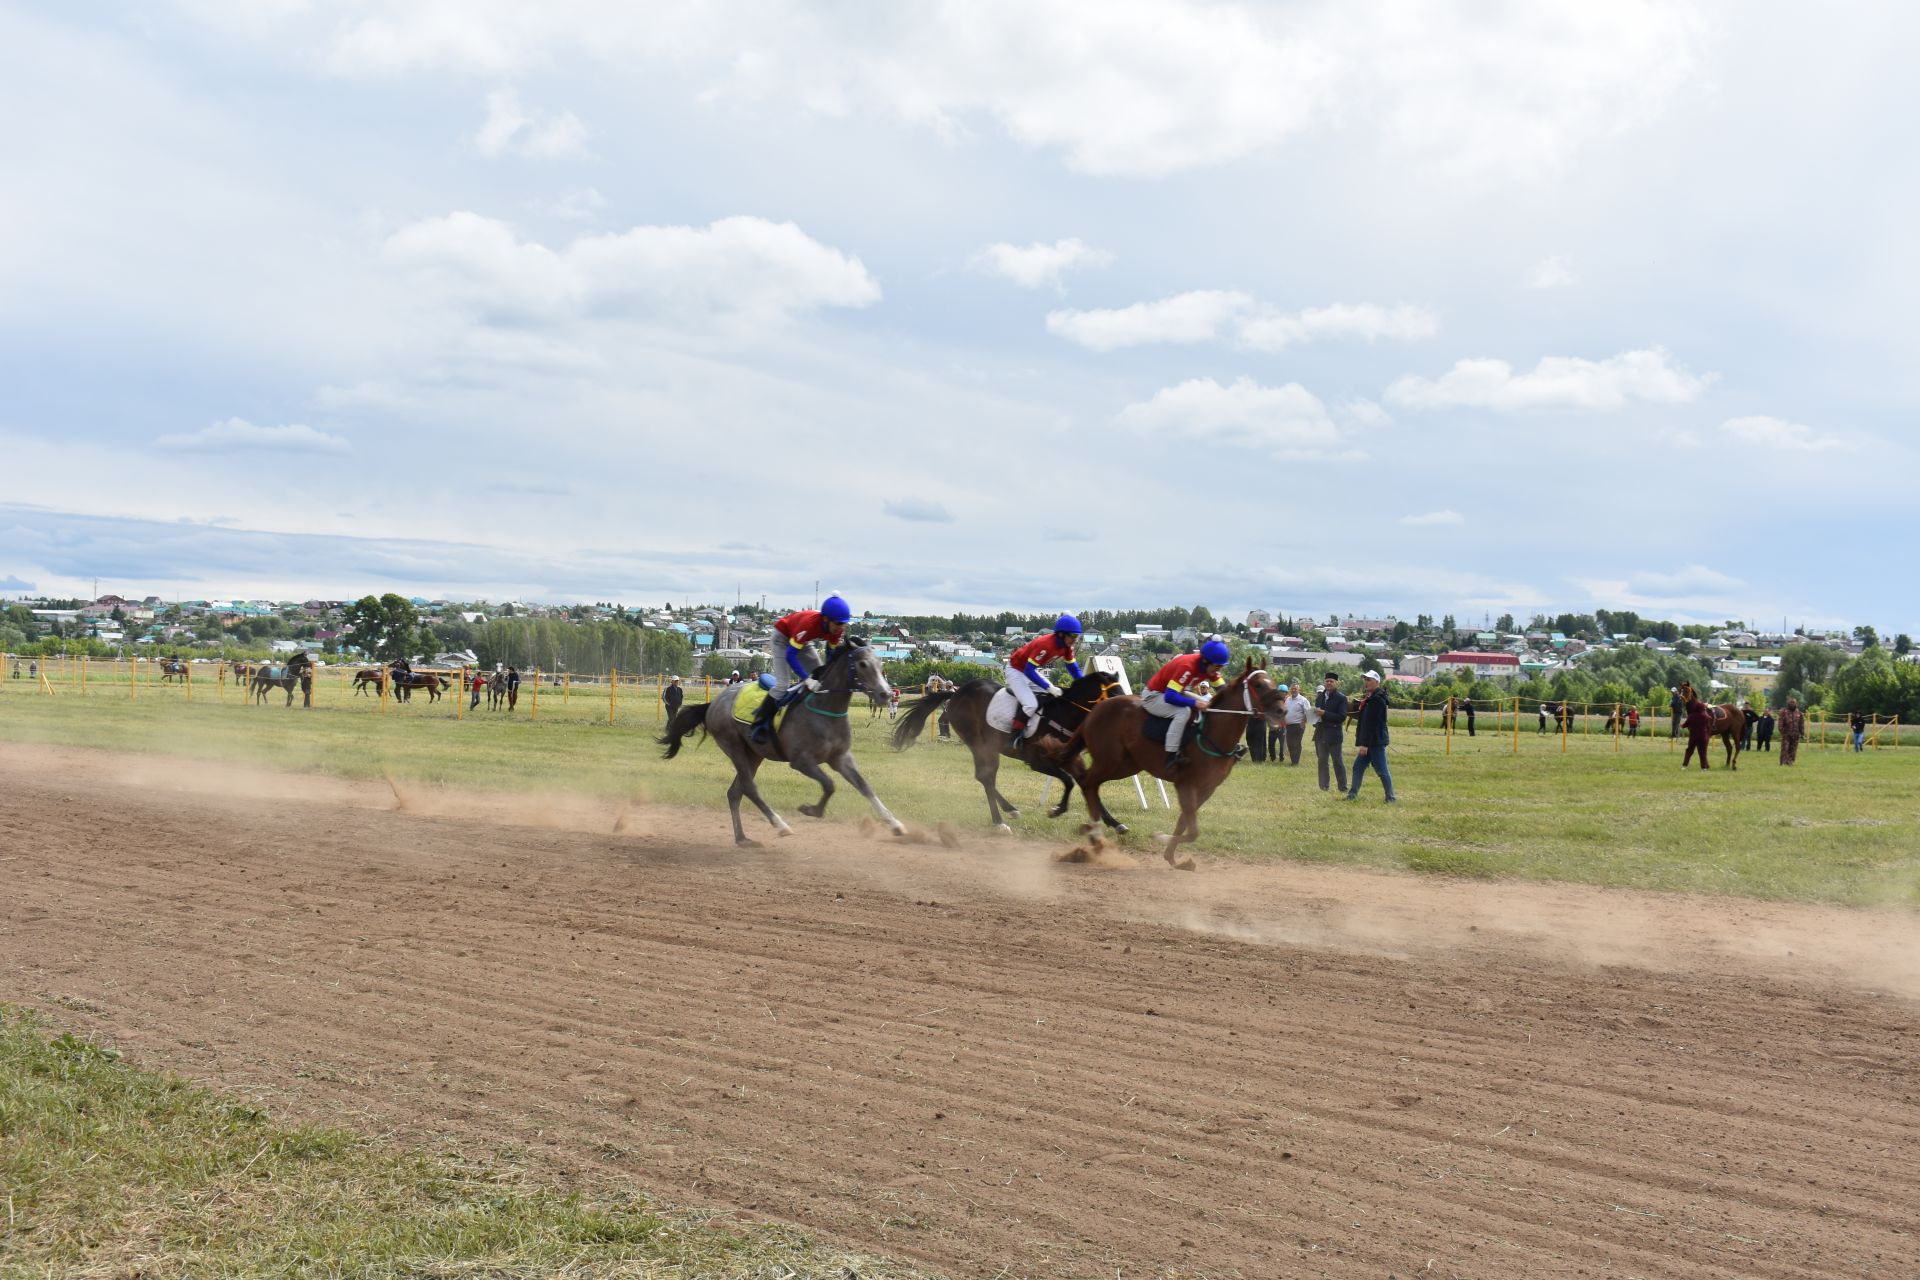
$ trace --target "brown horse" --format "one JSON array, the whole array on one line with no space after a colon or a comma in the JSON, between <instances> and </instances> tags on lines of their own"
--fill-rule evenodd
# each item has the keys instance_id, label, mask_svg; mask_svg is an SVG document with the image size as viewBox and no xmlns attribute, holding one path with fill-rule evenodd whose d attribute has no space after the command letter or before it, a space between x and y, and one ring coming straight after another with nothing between
<instances>
[{"instance_id":1,"label":"brown horse","mask_svg":"<svg viewBox=\"0 0 1920 1280\"><path fill-rule=\"evenodd\" d=\"M186 681L189 676L189 669L186 663L175 656L162 660L160 667L162 674L162 683L170 683L176 678Z\"/></svg>"},{"instance_id":2,"label":"brown horse","mask_svg":"<svg viewBox=\"0 0 1920 1280\"><path fill-rule=\"evenodd\" d=\"M1182 870L1194 870L1192 858L1175 859L1178 846L1198 838L1197 812L1224 781L1244 750L1239 744L1256 717L1275 727L1284 724L1283 700L1272 677L1249 659L1242 671L1214 696L1207 711L1200 717L1189 762L1170 771L1165 767L1166 750L1180 744L1163 744L1145 735L1149 716L1136 695L1110 698L1095 706L1067 743L1070 757L1085 749L1091 757L1081 781L1091 820L1104 822L1122 832L1127 829L1109 817L1098 795L1102 784L1143 772L1174 783L1180 802L1180 815L1162 853L1168 863Z\"/></svg>"},{"instance_id":3,"label":"brown horse","mask_svg":"<svg viewBox=\"0 0 1920 1280\"><path fill-rule=\"evenodd\" d=\"M1720 737L1725 749L1725 767L1736 770L1741 749L1740 744L1745 731L1745 714L1735 703L1707 705L1712 717L1708 735ZM1697 701L1702 702L1691 683L1683 681L1678 690L1684 705L1690 708Z\"/></svg>"},{"instance_id":4,"label":"brown horse","mask_svg":"<svg viewBox=\"0 0 1920 1280\"><path fill-rule=\"evenodd\" d=\"M428 693L430 702L437 702L442 692L451 685L451 681L434 674L408 671L392 676L391 686L398 701L410 702L411 691L422 688Z\"/></svg>"},{"instance_id":5,"label":"brown horse","mask_svg":"<svg viewBox=\"0 0 1920 1280\"><path fill-rule=\"evenodd\" d=\"M944 707L949 726L957 732L972 754L975 776L986 795L991 823L1000 833L1011 833L1005 818L1019 819L1019 809L997 790L997 772L1001 756L1019 760L1037 772L1062 781L1065 791L1048 816L1058 818L1065 813L1076 782L1085 772L1076 753L1064 753L1064 744L1094 706L1107 698L1116 679L1111 674L1095 673L1081 677L1056 697L1040 700L1041 725L1032 738L1017 738L986 723L987 710L1002 684L989 678L973 679L960 686L926 693L904 715L892 733L895 750L903 750L915 743L932 713ZM1107 825L1124 831L1109 815Z\"/></svg>"},{"instance_id":6,"label":"brown horse","mask_svg":"<svg viewBox=\"0 0 1920 1280\"><path fill-rule=\"evenodd\" d=\"M370 692L379 697L384 687L384 668L379 668L356 670L353 682L355 695Z\"/></svg>"}]
</instances>

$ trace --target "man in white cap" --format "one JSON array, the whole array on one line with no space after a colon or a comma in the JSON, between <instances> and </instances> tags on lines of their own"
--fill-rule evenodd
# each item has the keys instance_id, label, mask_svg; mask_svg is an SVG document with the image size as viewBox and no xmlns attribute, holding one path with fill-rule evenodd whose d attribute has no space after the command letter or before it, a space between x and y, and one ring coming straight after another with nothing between
<instances>
[{"instance_id":1,"label":"man in white cap","mask_svg":"<svg viewBox=\"0 0 1920 1280\"><path fill-rule=\"evenodd\" d=\"M1381 675L1375 671L1366 671L1363 676L1365 695L1358 717L1355 755L1350 786L1345 796L1346 800L1355 800L1369 765L1379 774L1385 793L1385 801L1392 804L1396 800L1387 760L1388 732L1386 695L1381 686Z\"/></svg>"}]
</instances>

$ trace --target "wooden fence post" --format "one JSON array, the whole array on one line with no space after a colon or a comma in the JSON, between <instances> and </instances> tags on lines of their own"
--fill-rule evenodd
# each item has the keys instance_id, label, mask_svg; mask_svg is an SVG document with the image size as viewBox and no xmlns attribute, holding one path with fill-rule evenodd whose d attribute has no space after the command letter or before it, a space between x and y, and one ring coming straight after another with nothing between
<instances>
[{"instance_id":1,"label":"wooden fence post","mask_svg":"<svg viewBox=\"0 0 1920 1280\"><path fill-rule=\"evenodd\" d=\"M535 669L533 673L533 690L530 714L530 722L537 720L538 698L541 678L539 670Z\"/></svg>"},{"instance_id":2,"label":"wooden fence post","mask_svg":"<svg viewBox=\"0 0 1920 1280\"><path fill-rule=\"evenodd\" d=\"M607 721L609 726L613 726L615 722L615 710L617 702L617 693L618 675L617 668L610 668L609 700L608 704Z\"/></svg>"},{"instance_id":3,"label":"wooden fence post","mask_svg":"<svg viewBox=\"0 0 1920 1280\"><path fill-rule=\"evenodd\" d=\"M1514 719L1512 753L1517 754L1518 750L1521 707L1521 701L1517 694L1514 700Z\"/></svg>"}]
</instances>

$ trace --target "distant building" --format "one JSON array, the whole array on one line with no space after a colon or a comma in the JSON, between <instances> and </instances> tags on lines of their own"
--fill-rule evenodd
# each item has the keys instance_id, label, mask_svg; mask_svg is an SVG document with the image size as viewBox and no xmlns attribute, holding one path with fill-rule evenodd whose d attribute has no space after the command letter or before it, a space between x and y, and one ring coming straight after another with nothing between
<instances>
[{"instance_id":1,"label":"distant building","mask_svg":"<svg viewBox=\"0 0 1920 1280\"><path fill-rule=\"evenodd\" d=\"M1431 672L1454 671L1465 671L1477 677L1494 678L1512 676L1520 672L1521 662L1514 654L1473 651L1450 651L1439 655L1432 660Z\"/></svg>"}]
</instances>

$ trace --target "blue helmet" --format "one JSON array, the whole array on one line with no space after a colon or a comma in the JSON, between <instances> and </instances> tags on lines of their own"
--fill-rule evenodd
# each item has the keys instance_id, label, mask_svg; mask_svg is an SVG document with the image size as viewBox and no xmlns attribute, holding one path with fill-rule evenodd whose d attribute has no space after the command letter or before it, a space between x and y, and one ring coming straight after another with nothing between
<instances>
[{"instance_id":1,"label":"blue helmet","mask_svg":"<svg viewBox=\"0 0 1920 1280\"><path fill-rule=\"evenodd\" d=\"M831 622L844 624L851 620L852 610L846 601L837 595L830 595L821 603L820 613Z\"/></svg>"},{"instance_id":2,"label":"blue helmet","mask_svg":"<svg viewBox=\"0 0 1920 1280\"><path fill-rule=\"evenodd\" d=\"M1053 629L1056 634L1064 634L1079 635L1083 633L1082 623L1072 614L1063 614L1056 620Z\"/></svg>"},{"instance_id":3,"label":"blue helmet","mask_svg":"<svg viewBox=\"0 0 1920 1280\"><path fill-rule=\"evenodd\" d=\"M760 687L766 690L770 691L776 687L777 680L773 674L769 672L761 672L757 678L757 682Z\"/></svg>"},{"instance_id":4,"label":"blue helmet","mask_svg":"<svg viewBox=\"0 0 1920 1280\"><path fill-rule=\"evenodd\" d=\"M1231 652L1227 644L1220 640L1209 640L1200 648L1200 655L1206 662L1219 666L1226 666L1231 660Z\"/></svg>"}]
</instances>

